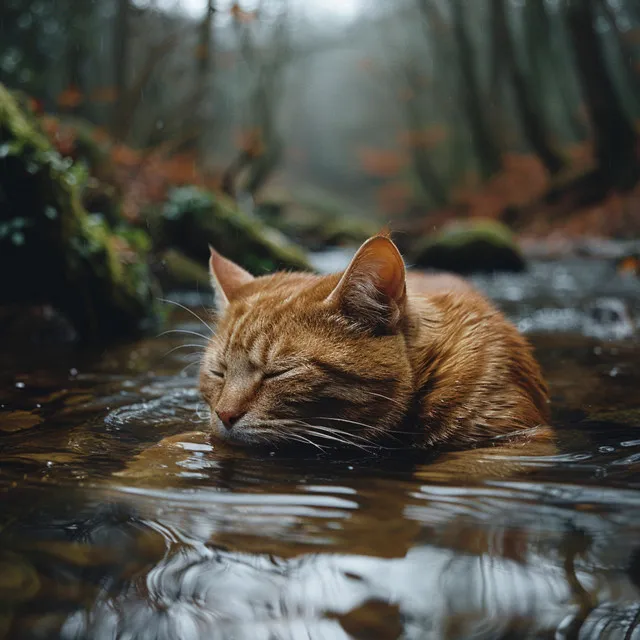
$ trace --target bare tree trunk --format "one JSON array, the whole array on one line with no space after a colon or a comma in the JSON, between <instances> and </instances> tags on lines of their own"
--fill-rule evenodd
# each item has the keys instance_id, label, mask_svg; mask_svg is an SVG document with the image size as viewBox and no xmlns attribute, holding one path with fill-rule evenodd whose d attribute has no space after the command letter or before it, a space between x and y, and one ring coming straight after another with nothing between
<instances>
[{"instance_id":1,"label":"bare tree trunk","mask_svg":"<svg viewBox=\"0 0 640 640\"><path fill-rule=\"evenodd\" d=\"M209 75L212 70L213 36L213 28L214 18L216 10L215 5L215 0L208 0L205 14L200 27L200 33L198 57L198 68L199 82L205 86L209 79Z\"/></svg>"},{"instance_id":2,"label":"bare tree trunk","mask_svg":"<svg viewBox=\"0 0 640 640\"><path fill-rule=\"evenodd\" d=\"M599 5L611 28L616 40L616 44L620 55L620 59L625 72L625 79L630 84L632 92L635 98L635 104L637 105L640 98L640 76L636 65L640 62L635 59L634 51L625 38L625 34L621 32L615 12L609 3L605 0L598 0Z\"/></svg>"},{"instance_id":3,"label":"bare tree trunk","mask_svg":"<svg viewBox=\"0 0 640 640\"><path fill-rule=\"evenodd\" d=\"M118 140L125 140L129 134L135 113L140 103L145 89L158 65L174 46L179 36L176 34L168 36L165 40L150 48L142 65L137 72L129 87L127 87L119 100L119 105L112 130L113 136Z\"/></svg>"},{"instance_id":4,"label":"bare tree trunk","mask_svg":"<svg viewBox=\"0 0 640 640\"><path fill-rule=\"evenodd\" d=\"M544 96L552 92L563 106L565 112L564 123L568 129L570 136L573 140L583 140L587 134L587 130L583 123L579 122L577 116L578 101L571 91L567 87L567 69L563 63L566 56L559 47L553 24L549 16L545 0L527 0L524 9L524 20L525 28L524 35L526 43L529 82L534 84L534 94ZM544 109L544 99L539 108Z\"/></svg>"},{"instance_id":5,"label":"bare tree trunk","mask_svg":"<svg viewBox=\"0 0 640 640\"><path fill-rule=\"evenodd\" d=\"M253 31L236 18L235 27L243 59L255 75L255 83L249 100L251 113L249 126L259 134L250 154L238 156L242 159L241 167L247 170L247 177L239 189L237 184L226 190L230 192L241 191L254 197L266 182L281 161L283 150L282 139L277 129L276 112L281 95L284 70L291 58L290 41L287 25L288 15L288 2L282 2L281 11L267 46L259 42L259 38L253 38ZM239 172L236 160L224 174L235 180Z\"/></svg>"},{"instance_id":6,"label":"bare tree trunk","mask_svg":"<svg viewBox=\"0 0 640 640\"><path fill-rule=\"evenodd\" d=\"M473 145L480 164L481 174L486 180L501 169L501 155L483 109L483 100L475 67L474 54L465 23L464 14L465 0L451 0L454 36L457 44L460 73L459 81L462 105L470 127Z\"/></svg>"},{"instance_id":7,"label":"bare tree trunk","mask_svg":"<svg viewBox=\"0 0 640 640\"><path fill-rule=\"evenodd\" d=\"M112 118L112 129L115 136L121 127L122 115L127 97L128 77L128 69L130 62L130 26L131 0L117 0L117 9L114 27L113 39L114 71L114 83L116 96Z\"/></svg>"},{"instance_id":8,"label":"bare tree trunk","mask_svg":"<svg viewBox=\"0 0 640 640\"><path fill-rule=\"evenodd\" d=\"M419 182L437 206L445 206L448 201L448 194L431 161L428 150L419 144L410 144L410 151L414 172ZM404 75L408 86L415 96L404 102L404 111L409 131L419 132L424 128L423 113L417 97L419 90L419 82L410 69L405 69Z\"/></svg>"},{"instance_id":9,"label":"bare tree trunk","mask_svg":"<svg viewBox=\"0 0 640 640\"><path fill-rule=\"evenodd\" d=\"M577 70L594 133L595 153L598 164L597 177L603 189L610 187L630 188L636 184L640 175L640 165L637 151L638 137L632 124L625 113L607 69L602 43L595 28L596 0L571 0L567 9L567 23L575 55Z\"/></svg>"},{"instance_id":10,"label":"bare tree trunk","mask_svg":"<svg viewBox=\"0 0 640 640\"><path fill-rule=\"evenodd\" d=\"M203 141L205 130L213 124L207 109L212 83L213 68L214 32L214 20L216 9L214 0L207 0L206 11L200 26L200 33L198 55L197 82L195 103L196 115L195 136ZM202 155L206 148L206 144L198 144L198 152Z\"/></svg>"},{"instance_id":11,"label":"bare tree trunk","mask_svg":"<svg viewBox=\"0 0 640 640\"><path fill-rule=\"evenodd\" d=\"M549 173L554 174L561 170L564 164L561 158L549 143L542 117L533 99L524 74L518 63L516 51L509 28L504 0L492 0L492 14L495 33L495 42L506 62L513 87L518 112L527 141L535 153L539 156Z\"/></svg>"}]
</instances>

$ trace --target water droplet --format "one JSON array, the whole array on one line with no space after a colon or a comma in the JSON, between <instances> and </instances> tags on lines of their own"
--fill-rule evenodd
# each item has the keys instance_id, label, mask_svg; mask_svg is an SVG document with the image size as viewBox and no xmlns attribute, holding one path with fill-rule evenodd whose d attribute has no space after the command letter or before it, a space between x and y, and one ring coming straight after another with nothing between
<instances>
[{"instance_id":1,"label":"water droplet","mask_svg":"<svg viewBox=\"0 0 640 640\"><path fill-rule=\"evenodd\" d=\"M609 373L609 374L611 377L615 377L618 375L619 371L618 367L613 367Z\"/></svg>"},{"instance_id":2,"label":"water droplet","mask_svg":"<svg viewBox=\"0 0 640 640\"><path fill-rule=\"evenodd\" d=\"M35 408L39 408L38 409L42 407L43 406L39 403L38 402L35 406L37 407Z\"/></svg>"},{"instance_id":3,"label":"water droplet","mask_svg":"<svg viewBox=\"0 0 640 640\"><path fill-rule=\"evenodd\" d=\"M71 368L69 372L70 375L73 376L77 376L78 372L79 371L75 368Z\"/></svg>"},{"instance_id":4,"label":"water droplet","mask_svg":"<svg viewBox=\"0 0 640 640\"><path fill-rule=\"evenodd\" d=\"M597 450L602 453L607 453L614 452L615 450L615 448L611 446L602 446Z\"/></svg>"},{"instance_id":5,"label":"water droplet","mask_svg":"<svg viewBox=\"0 0 640 640\"><path fill-rule=\"evenodd\" d=\"M596 346L593 351L595 355L601 355L603 350L602 351L602 347L598 346Z\"/></svg>"},{"instance_id":6,"label":"water droplet","mask_svg":"<svg viewBox=\"0 0 640 640\"><path fill-rule=\"evenodd\" d=\"M347 470L352 470L355 468L351 465L350 464L347 468L349 469Z\"/></svg>"},{"instance_id":7,"label":"water droplet","mask_svg":"<svg viewBox=\"0 0 640 640\"><path fill-rule=\"evenodd\" d=\"M15 385L16 388L20 389L24 389L25 387L26 386L24 382L16 382Z\"/></svg>"},{"instance_id":8,"label":"water droplet","mask_svg":"<svg viewBox=\"0 0 640 640\"><path fill-rule=\"evenodd\" d=\"M45 208L44 213L47 218L51 220L53 220L57 218L58 214L57 210L52 206L48 205Z\"/></svg>"},{"instance_id":9,"label":"water droplet","mask_svg":"<svg viewBox=\"0 0 640 640\"><path fill-rule=\"evenodd\" d=\"M54 464L53 461L47 461L46 466L50 468L53 467Z\"/></svg>"}]
</instances>

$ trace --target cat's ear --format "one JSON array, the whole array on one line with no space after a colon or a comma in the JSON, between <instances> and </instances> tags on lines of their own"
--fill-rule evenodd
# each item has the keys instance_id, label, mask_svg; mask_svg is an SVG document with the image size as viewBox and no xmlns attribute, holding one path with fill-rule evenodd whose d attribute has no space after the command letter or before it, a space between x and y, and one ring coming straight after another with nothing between
<instances>
[{"instance_id":1,"label":"cat's ear","mask_svg":"<svg viewBox=\"0 0 640 640\"><path fill-rule=\"evenodd\" d=\"M218 311L223 312L233 298L238 289L244 285L254 280L253 276L241 267L223 256L209 245L210 253L209 269L210 271L211 282L215 292L215 303Z\"/></svg>"},{"instance_id":2,"label":"cat's ear","mask_svg":"<svg viewBox=\"0 0 640 640\"><path fill-rule=\"evenodd\" d=\"M405 265L403 259L394 243L385 235L378 235L366 241L356 253L337 285L328 297L329 304L337 304L343 313L358 324L370 329L379 329L392 330L396 328L404 316L406 305Z\"/></svg>"}]
</instances>

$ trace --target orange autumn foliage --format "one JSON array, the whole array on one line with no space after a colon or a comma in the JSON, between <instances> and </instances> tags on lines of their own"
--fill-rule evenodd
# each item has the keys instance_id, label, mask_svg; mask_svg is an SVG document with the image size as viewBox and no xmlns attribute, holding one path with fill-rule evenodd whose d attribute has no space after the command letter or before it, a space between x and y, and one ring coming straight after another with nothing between
<instances>
[{"instance_id":1,"label":"orange autumn foliage","mask_svg":"<svg viewBox=\"0 0 640 640\"><path fill-rule=\"evenodd\" d=\"M89 98L92 102L105 103L110 103L114 102L117 98L118 93L116 87L100 87L92 91Z\"/></svg>"},{"instance_id":2,"label":"orange autumn foliage","mask_svg":"<svg viewBox=\"0 0 640 640\"><path fill-rule=\"evenodd\" d=\"M143 210L150 205L163 202L166 198L168 190L175 186L194 185L217 191L220 186L219 176L204 173L199 169L194 153L171 154L170 149L162 146L151 150L136 150L113 141L103 128L87 128L91 137L103 147L108 156L108 169L104 175L96 176L99 180L108 180L110 186L120 195L122 215L128 220L134 222L139 221ZM76 126L72 123L64 123L54 117L46 116L41 119L43 130L61 155L77 160L82 154L78 146L79 137Z\"/></svg>"},{"instance_id":3,"label":"orange autumn foliage","mask_svg":"<svg viewBox=\"0 0 640 640\"><path fill-rule=\"evenodd\" d=\"M259 127L253 127L236 132L234 139L235 144L237 148L252 157L257 157L263 154L265 150L265 148L262 131Z\"/></svg>"},{"instance_id":4,"label":"orange autumn foliage","mask_svg":"<svg viewBox=\"0 0 640 640\"><path fill-rule=\"evenodd\" d=\"M362 169L367 173L375 177L382 178L394 177L407 166L407 158L404 154L394 150L377 149L368 147L362 147L357 150L357 155Z\"/></svg>"},{"instance_id":5,"label":"orange autumn foliage","mask_svg":"<svg viewBox=\"0 0 640 640\"><path fill-rule=\"evenodd\" d=\"M78 107L83 102L84 98L82 94L76 86L69 86L58 95L56 101L59 107L66 109Z\"/></svg>"},{"instance_id":6,"label":"orange autumn foliage","mask_svg":"<svg viewBox=\"0 0 640 640\"><path fill-rule=\"evenodd\" d=\"M257 18L257 11L246 11L241 8L238 2L234 2L230 9L230 14L232 15L233 19L241 23L249 23L255 21Z\"/></svg>"},{"instance_id":7,"label":"orange autumn foliage","mask_svg":"<svg viewBox=\"0 0 640 640\"><path fill-rule=\"evenodd\" d=\"M400 181L390 181L380 187L376 190L376 199L379 209L385 213L395 216L400 215L405 212L410 205L413 195L410 185Z\"/></svg>"},{"instance_id":8,"label":"orange autumn foliage","mask_svg":"<svg viewBox=\"0 0 640 640\"><path fill-rule=\"evenodd\" d=\"M411 148L417 148L430 149L440 144L446 140L448 134L446 128L441 125L435 125L421 130L405 131L400 132L398 136L399 144L404 147Z\"/></svg>"},{"instance_id":9,"label":"orange autumn foliage","mask_svg":"<svg viewBox=\"0 0 640 640\"><path fill-rule=\"evenodd\" d=\"M509 206L522 206L542 196L549 186L549 177L543 165L537 157L531 155L517 154L503 154L503 170L490 179L487 183L479 188L469 190L464 188L456 194L455 201L467 208L472 216L494 217Z\"/></svg>"}]
</instances>

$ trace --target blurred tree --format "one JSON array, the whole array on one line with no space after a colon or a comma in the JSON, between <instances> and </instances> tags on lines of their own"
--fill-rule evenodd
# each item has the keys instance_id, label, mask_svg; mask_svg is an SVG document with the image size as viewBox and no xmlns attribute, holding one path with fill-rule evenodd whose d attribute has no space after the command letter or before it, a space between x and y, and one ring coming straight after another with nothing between
<instances>
[{"instance_id":1,"label":"blurred tree","mask_svg":"<svg viewBox=\"0 0 640 640\"><path fill-rule=\"evenodd\" d=\"M240 137L239 153L228 166L223 177L223 187L226 192L235 197L238 187L237 181L241 173L247 173L239 189L253 196L261 189L278 165L282 158L284 146L277 124L277 108L282 98L284 74L287 65L292 59L292 49L290 40L288 2L282 0L276 15L267 20L264 12L265 4L261 3L255 12L244 12L236 2L231 9L234 28L244 70L238 69L248 87L244 107L245 114Z\"/></svg>"},{"instance_id":2,"label":"blurred tree","mask_svg":"<svg viewBox=\"0 0 640 640\"><path fill-rule=\"evenodd\" d=\"M596 30L597 6L600 0L568 0L567 9L567 24L575 55L575 61L585 100L585 107L589 115L593 132L597 170L590 178L593 182L591 189L605 191L612 186L627 189L636 184L640 175L640 165L638 157L638 136L622 105L608 70L601 40Z\"/></svg>"},{"instance_id":3,"label":"blurred tree","mask_svg":"<svg viewBox=\"0 0 640 640\"><path fill-rule=\"evenodd\" d=\"M212 117L210 105L212 100L211 91L213 84L214 40L214 19L216 11L215 0L207 0L205 13L200 26L200 34L197 53L198 71L196 82L196 123L195 128L197 136L204 140L203 130L212 127ZM201 155L207 150L200 145Z\"/></svg>"},{"instance_id":4,"label":"blurred tree","mask_svg":"<svg viewBox=\"0 0 640 640\"><path fill-rule=\"evenodd\" d=\"M400 101L408 130L405 136L406 145L412 164L413 171L421 186L430 197L435 205L444 206L448 201L448 193L432 162L433 148L437 142L433 140L429 141L425 134L426 124L424 120L424 110L421 101L423 81L419 71L408 60L406 65L401 69L403 79L408 90L406 96Z\"/></svg>"},{"instance_id":5,"label":"blurred tree","mask_svg":"<svg viewBox=\"0 0 640 640\"><path fill-rule=\"evenodd\" d=\"M563 166L564 162L549 142L542 114L524 72L521 68L518 57L518 52L510 31L505 0L491 0L491 12L494 32L495 50L501 52L509 74L513 89L518 116L521 121L524 135L532 150L537 154L551 174L557 173Z\"/></svg>"},{"instance_id":6,"label":"blurred tree","mask_svg":"<svg viewBox=\"0 0 640 640\"><path fill-rule=\"evenodd\" d=\"M130 50L131 34L130 30L131 0L116 0L116 15L113 28L113 61L115 92L116 97L113 108L112 123L112 132L116 138L123 138L125 124L124 117L125 109L127 108L128 74L130 67Z\"/></svg>"},{"instance_id":7,"label":"blurred tree","mask_svg":"<svg viewBox=\"0 0 640 640\"><path fill-rule=\"evenodd\" d=\"M582 140L588 135L587 129L577 116L579 100L579 87L574 76L569 47L564 33L559 27L558 21L551 18L546 0L528 0L524 3L522 19L527 78L541 112L547 115L546 121L550 127L554 115L562 123L556 128L556 133L572 140Z\"/></svg>"},{"instance_id":8,"label":"blurred tree","mask_svg":"<svg viewBox=\"0 0 640 640\"><path fill-rule=\"evenodd\" d=\"M471 140L474 150L479 161L480 173L486 180L501 169L501 153L486 115L486 103L481 92L480 83L476 68L476 54L467 30L465 15L465 0L451 0L451 6L454 38L456 43L459 69L459 91L461 104L467 118L471 133ZM419 6L425 6L430 0L422 0Z\"/></svg>"},{"instance_id":9,"label":"blurred tree","mask_svg":"<svg viewBox=\"0 0 640 640\"><path fill-rule=\"evenodd\" d=\"M91 54L89 43L91 35L94 2L83 0L68 0L59 2L58 11L68 17L64 44L67 80L65 92L67 96L66 104L59 105L73 115L80 116L85 115L88 96L88 86L86 80L85 67Z\"/></svg>"}]
</instances>

